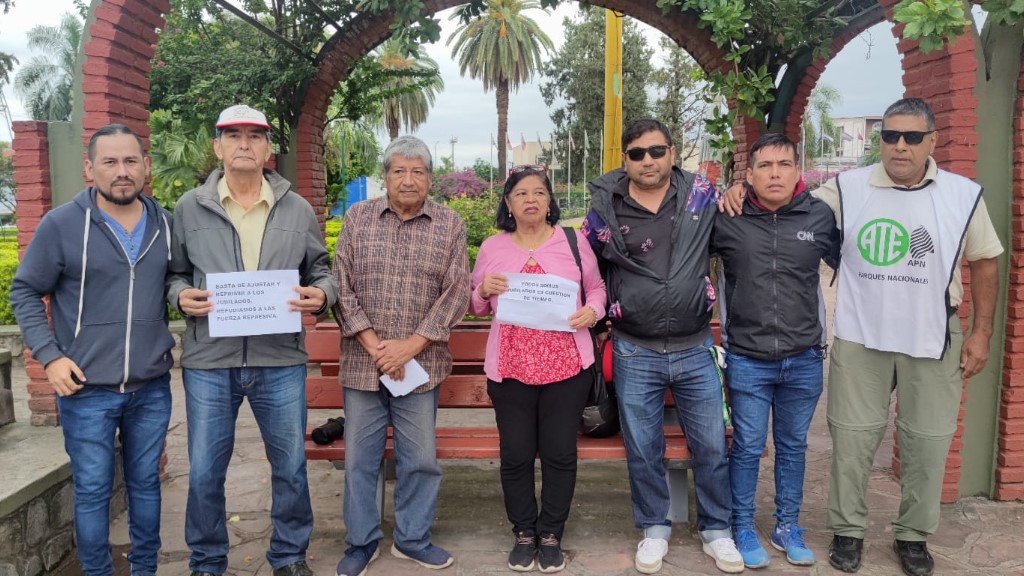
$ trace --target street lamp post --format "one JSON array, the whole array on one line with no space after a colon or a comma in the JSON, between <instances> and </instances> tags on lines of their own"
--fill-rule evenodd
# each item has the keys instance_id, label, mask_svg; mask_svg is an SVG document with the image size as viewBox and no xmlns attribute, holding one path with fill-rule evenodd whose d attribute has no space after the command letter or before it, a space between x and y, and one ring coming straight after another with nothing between
<instances>
[{"instance_id":1,"label":"street lamp post","mask_svg":"<svg viewBox=\"0 0 1024 576\"><path fill-rule=\"evenodd\" d=\"M451 146L451 160L452 172L456 171L455 165L454 154L454 149L455 145L458 141L457 137L453 136L450 140Z\"/></svg>"}]
</instances>

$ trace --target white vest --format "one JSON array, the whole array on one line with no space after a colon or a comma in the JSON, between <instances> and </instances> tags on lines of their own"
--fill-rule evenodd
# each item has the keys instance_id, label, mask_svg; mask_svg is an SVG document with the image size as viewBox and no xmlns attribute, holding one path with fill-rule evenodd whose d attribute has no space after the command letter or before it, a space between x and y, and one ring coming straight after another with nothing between
<instances>
[{"instance_id":1,"label":"white vest","mask_svg":"<svg viewBox=\"0 0 1024 576\"><path fill-rule=\"evenodd\" d=\"M842 257L834 326L835 336L876 350L901 353L920 358L942 358L948 335L948 287L955 267L960 265L960 250L967 226L981 196L981 186L967 179L939 169L935 181L915 191L871 186L869 179L876 166L847 171L837 177L843 234Z\"/></svg>"}]
</instances>

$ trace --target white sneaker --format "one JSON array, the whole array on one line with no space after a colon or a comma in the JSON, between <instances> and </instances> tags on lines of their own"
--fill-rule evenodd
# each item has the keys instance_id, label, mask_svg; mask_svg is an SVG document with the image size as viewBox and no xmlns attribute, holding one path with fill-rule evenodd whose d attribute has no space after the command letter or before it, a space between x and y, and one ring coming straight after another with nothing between
<instances>
[{"instance_id":1,"label":"white sneaker","mask_svg":"<svg viewBox=\"0 0 1024 576\"><path fill-rule=\"evenodd\" d=\"M654 574L660 571L662 567L662 559L667 555L668 547L668 541L658 538L645 538L639 543L635 558L635 567L637 571L646 574Z\"/></svg>"},{"instance_id":2,"label":"white sneaker","mask_svg":"<svg viewBox=\"0 0 1024 576\"><path fill-rule=\"evenodd\" d=\"M737 549L732 538L720 538L708 543L703 543L703 549L704 553L714 558L717 568L722 571L728 573L738 573L743 572L744 568L743 558Z\"/></svg>"}]
</instances>

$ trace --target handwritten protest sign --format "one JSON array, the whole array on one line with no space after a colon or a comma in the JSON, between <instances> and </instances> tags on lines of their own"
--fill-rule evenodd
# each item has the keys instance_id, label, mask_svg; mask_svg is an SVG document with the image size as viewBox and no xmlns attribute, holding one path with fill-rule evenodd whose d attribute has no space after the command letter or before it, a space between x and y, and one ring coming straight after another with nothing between
<instances>
[{"instance_id":1,"label":"handwritten protest sign","mask_svg":"<svg viewBox=\"0 0 1024 576\"><path fill-rule=\"evenodd\" d=\"M568 317L575 313L579 284L555 275L543 274L506 274L509 289L499 296L496 319L502 322L536 329L574 332L569 326Z\"/></svg>"},{"instance_id":2,"label":"handwritten protest sign","mask_svg":"<svg viewBox=\"0 0 1024 576\"><path fill-rule=\"evenodd\" d=\"M292 333L301 331L301 313L289 311L287 301L300 298L293 288L299 284L298 270L275 270L248 272L216 273L207 275L207 289L212 292L213 309L209 317L210 337L247 336L280 333Z\"/></svg>"}]
</instances>

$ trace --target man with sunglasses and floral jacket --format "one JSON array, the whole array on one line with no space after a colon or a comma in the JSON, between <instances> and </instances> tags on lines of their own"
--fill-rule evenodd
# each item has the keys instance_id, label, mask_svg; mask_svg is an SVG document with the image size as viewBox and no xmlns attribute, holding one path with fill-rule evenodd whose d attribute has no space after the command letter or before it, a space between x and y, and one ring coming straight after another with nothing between
<instances>
[{"instance_id":1,"label":"man with sunglasses and floral jacket","mask_svg":"<svg viewBox=\"0 0 1024 576\"><path fill-rule=\"evenodd\" d=\"M732 538L728 462L722 406L722 381L711 351L712 339L709 323L716 296L709 277L709 244L719 196L714 186L701 176L674 167L676 153L667 127L655 119L633 121L622 135L624 168L612 171L589 183L593 204L581 229L593 248L606 281L614 352L614 378L625 444L635 524L645 532L635 556L635 568L643 574L659 572L671 537L670 498L664 463L664 400L666 391L673 393L679 422L689 440L698 502L697 526L705 551L724 572L742 572L745 566Z\"/></svg>"}]
</instances>

